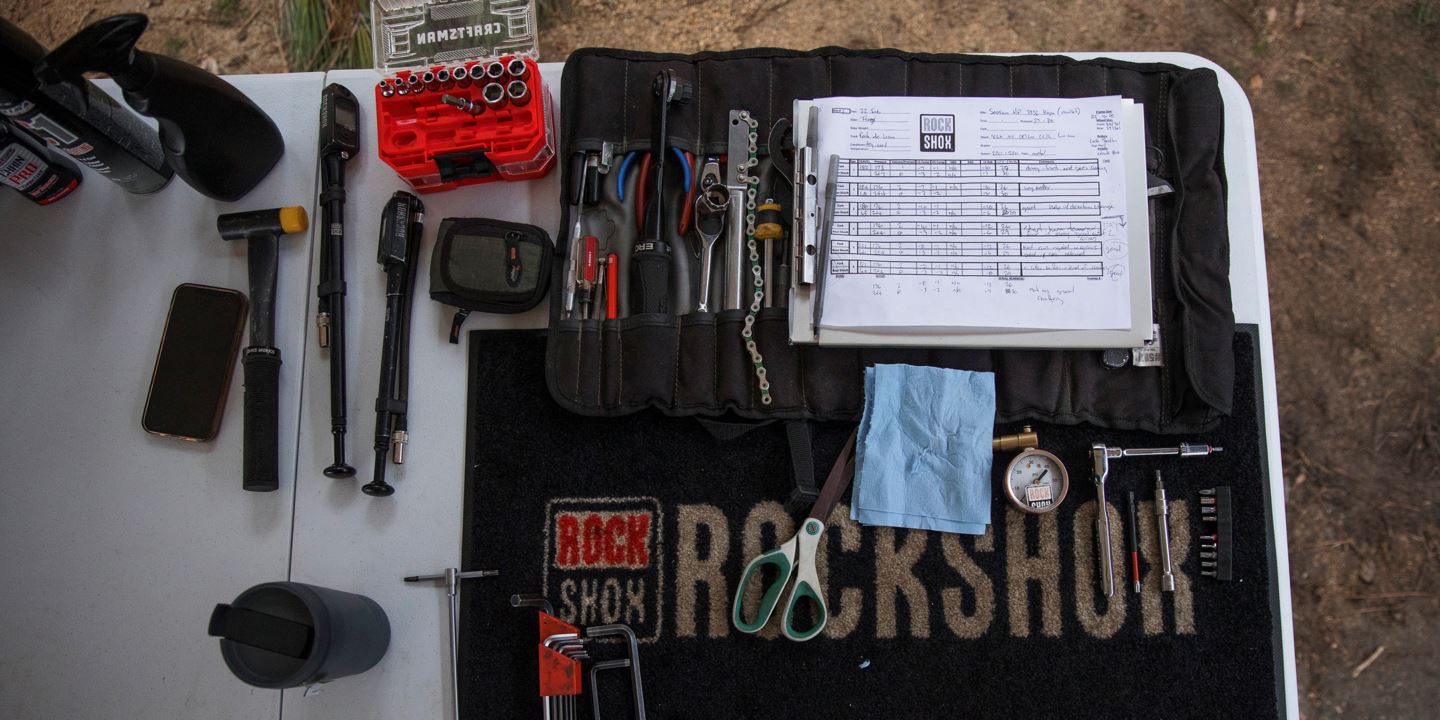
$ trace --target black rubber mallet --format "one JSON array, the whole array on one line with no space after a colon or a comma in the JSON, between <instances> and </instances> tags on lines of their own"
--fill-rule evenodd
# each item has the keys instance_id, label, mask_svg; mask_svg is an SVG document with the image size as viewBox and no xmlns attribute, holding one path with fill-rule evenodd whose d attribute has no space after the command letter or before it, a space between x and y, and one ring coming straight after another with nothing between
<instances>
[{"instance_id":1,"label":"black rubber mallet","mask_svg":"<svg viewBox=\"0 0 1440 720\"><path fill-rule=\"evenodd\" d=\"M221 237L226 241L248 240L248 272L251 308L249 345L243 350L244 394L243 488L249 491L266 492L278 489L278 387L281 353L275 345L275 302L278 267L278 242L281 235L305 232L308 228L308 217L304 207L294 206L220 215L217 224Z\"/></svg>"}]
</instances>

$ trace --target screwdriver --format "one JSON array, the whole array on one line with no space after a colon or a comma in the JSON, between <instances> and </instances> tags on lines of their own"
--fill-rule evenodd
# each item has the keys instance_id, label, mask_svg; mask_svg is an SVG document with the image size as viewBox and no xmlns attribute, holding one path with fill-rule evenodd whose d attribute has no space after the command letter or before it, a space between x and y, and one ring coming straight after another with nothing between
<instances>
[{"instance_id":1,"label":"screwdriver","mask_svg":"<svg viewBox=\"0 0 1440 720\"><path fill-rule=\"evenodd\" d=\"M594 290L596 283L598 240L594 235L586 235L583 239L583 253L580 259L581 265L579 270L580 274L578 283L579 287L577 301L581 308L581 319L589 319L593 312Z\"/></svg>"},{"instance_id":2,"label":"screwdriver","mask_svg":"<svg viewBox=\"0 0 1440 720\"><path fill-rule=\"evenodd\" d=\"M1126 499L1128 524L1127 531L1127 549L1130 559L1130 571L1134 592L1138 594L1142 591L1138 563L1138 519L1135 493L1127 490Z\"/></svg>"},{"instance_id":3,"label":"screwdriver","mask_svg":"<svg viewBox=\"0 0 1440 720\"><path fill-rule=\"evenodd\" d=\"M574 310L576 288L580 273L580 258L583 233L583 221L586 168L591 161L590 153L576 153L572 159L570 171L571 187L568 193L573 224L566 255L567 263L562 301L562 318L570 318Z\"/></svg>"},{"instance_id":4,"label":"screwdriver","mask_svg":"<svg viewBox=\"0 0 1440 720\"><path fill-rule=\"evenodd\" d=\"M607 319L605 298L607 290L606 284L607 276L606 267L609 257L601 257L596 260L598 266L596 271L595 290L593 297L592 314L596 319L603 320Z\"/></svg>"},{"instance_id":5,"label":"screwdriver","mask_svg":"<svg viewBox=\"0 0 1440 720\"><path fill-rule=\"evenodd\" d=\"M606 264L607 284L610 289L606 298L607 306L607 318L618 319L618 295L619 291L618 272L618 256L614 253L609 253Z\"/></svg>"}]
</instances>

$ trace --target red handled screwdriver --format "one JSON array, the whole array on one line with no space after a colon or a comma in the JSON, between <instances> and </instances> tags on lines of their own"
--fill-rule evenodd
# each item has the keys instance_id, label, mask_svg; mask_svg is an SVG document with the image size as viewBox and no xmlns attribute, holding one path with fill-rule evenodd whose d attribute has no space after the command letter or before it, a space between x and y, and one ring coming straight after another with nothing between
<instances>
[{"instance_id":1,"label":"red handled screwdriver","mask_svg":"<svg viewBox=\"0 0 1440 720\"><path fill-rule=\"evenodd\" d=\"M584 251L581 260L581 277L579 283L580 288L578 302L583 308L583 317L588 320L594 312L594 289L596 285L596 278L598 255L598 239L592 235L586 235L583 240Z\"/></svg>"},{"instance_id":2,"label":"red handled screwdriver","mask_svg":"<svg viewBox=\"0 0 1440 720\"><path fill-rule=\"evenodd\" d=\"M603 320L607 319L606 311L607 307L605 300L607 292L614 292L607 288L606 283L608 275L605 268L609 256L597 258L596 284L593 299L593 313L594 319Z\"/></svg>"},{"instance_id":3,"label":"red handled screwdriver","mask_svg":"<svg viewBox=\"0 0 1440 720\"><path fill-rule=\"evenodd\" d=\"M607 317L611 319L618 319L618 293L619 289L618 274L618 254L610 253L607 259L606 269L607 275L607 283L610 287L610 291L606 299L607 303Z\"/></svg>"},{"instance_id":4,"label":"red handled screwdriver","mask_svg":"<svg viewBox=\"0 0 1440 720\"><path fill-rule=\"evenodd\" d=\"M1130 573L1135 594L1141 593L1141 583L1138 562L1138 525L1135 492L1126 492L1126 499L1128 520L1127 533L1127 549L1130 561Z\"/></svg>"}]
</instances>

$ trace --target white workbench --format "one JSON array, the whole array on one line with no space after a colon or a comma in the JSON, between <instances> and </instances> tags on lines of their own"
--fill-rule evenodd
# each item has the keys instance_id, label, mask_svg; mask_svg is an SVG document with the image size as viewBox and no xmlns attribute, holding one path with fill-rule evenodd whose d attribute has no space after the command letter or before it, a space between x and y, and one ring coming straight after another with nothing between
<instances>
[{"instance_id":1,"label":"white workbench","mask_svg":"<svg viewBox=\"0 0 1440 720\"><path fill-rule=\"evenodd\" d=\"M391 465L386 478L397 490L391 498L375 499L359 493L359 486L370 481L374 464L373 437L384 319L384 275L375 257L382 206L397 190L410 190L407 184L375 155L375 124L363 123L362 152L347 166L347 368L349 374L350 462L359 471L353 480L333 480L320 474L332 459L328 353L312 346L306 359L291 579L367 594L384 607L393 627L388 655L359 682L332 684L319 696L304 697L301 689L284 692L285 718L447 718L450 688L447 599L442 585L402 583L402 576L437 572L459 564L465 473L467 338L452 346L447 341L455 308L428 300L429 262L441 219L448 217L486 217L539 225L555 239L559 228L559 170L529 183L491 183L421 196L426 211L412 319L409 436L404 465ZM542 328L547 324L547 301L522 315L471 314L463 330L506 327ZM359 98L361 118L373 118L376 73L369 71L330 72L329 81L345 84ZM466 591L510 594L503 581L475 580L465 582ZM541 71L558 103L561 65L545 64Z\"/></svg>"},{"instance_id":2,"label":"white workbench","mask_svg":"<svg viewBox=\"0 0 1440 720\"><path fill-rule=\"evenodd\" d=\"M423 197L427 219L414 307L410 436L406 465L388 472L397 494L380 501L358 493L373 469L372 439L383 311L383 276L374 256L381 206L404 182L374 156L373 71L339 71L327 80L346 84L361 99L362 151L347 165L347 223L349 460L360 472L353 480L331 480L320 473L330 462L328 358L313 338L316 237L282 240L278 338L282 349L281 490L264 495L240 490L240 381L234 381L219 439L193 446L145 435L138 423L170 292L183 281L246 289L243 248L220 241L213 222L219 212L300 204L315 206L315 120L324 76L317 74L227 78L256 98L285 131L288 145L281 167L240 203L226 206L200 197L178 180L155 197L133 197L91 173L75 197L41 209L8 192L0 196L0 298L1 378L0 458L8 462L0 521L5 580L0 595L0 717L379 718L448 718L449 686L446 602L440 587L404 585L400 577L459 565L465 472L466 346L446 344L452 310L427 299L430 250L441 218L482 216L536 224L559 237L559 172L531 183L491 183ZM380 664L364 675L327 684L319 694L255 690L232 678L204 629L211 607L255 583L284 578L366 594L384 606L392 626L392 645ZM1232 292L1237 322L1259 325L1287 715L1298 717L1278 424L1253 121L1243 90L1222 68L1192 54L1123 52L1108 57L1215 69L1225 103ZM544 305L522 316L472 314L465 327L544 327ZM558 103L560 64L541 66ZM467 592L506 593L513 589L480 579Z\"/></svg>"},{"instance_id":3,"label":"white workbench","mask_svg":"<svg viewBox=\"0 0 1440 720\"><path fill-rule=\"evenodd\" d=\"M4 463L0 512L0 718L55 718L267 717L277 713L278 694L241 685L226 669L214 640L205 636L210 610L252 584L286 577L291 553L295 458L307 324L304 313L311 294L307 238L288 236L280 241L276 338L284 362L280 386L280 490L266 494L241 490L242 391L238 363L217 440L194 444L148 435L139 424L172 291L186 281L246 290L246 246L220 239L215 218L222 212L314 203L316 172L316 124L323 73L228 78L257 101L286 133L286 150L276 169L240 203L221 203L201 196L178 178L153 196L134 196L88 169L76 194L43 208L7 190L0 200L0 340L0 457Z\"/></svg>"}]
</instances>

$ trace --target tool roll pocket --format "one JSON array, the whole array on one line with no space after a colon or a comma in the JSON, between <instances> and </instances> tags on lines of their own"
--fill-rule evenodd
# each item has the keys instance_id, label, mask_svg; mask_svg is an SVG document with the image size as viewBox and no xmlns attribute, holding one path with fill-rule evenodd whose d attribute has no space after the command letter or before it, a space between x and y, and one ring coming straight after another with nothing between
<instances>
[{"instance_id":1,"label":"tool roll pocket","mask_svg":"<svg viewBox=\"0 0 1440 720\"><path fill-rule=\"evenodd\" d=\"M1206 429L1229 411L1234 374L1222 142L1223 109L1214 72L1165 65L1059 58L938 55L825 48L808 52L760 49L686 56L588 48L570 55L563 79L561 254L571 251L573 154L614 151L601 202L583 209L582 228L618 259L620 319L563 319L564 261L552 300L546 374L553 398L569 410L586 415L617 416L653 407L669 414L827 420L857 419L863 407L863 367L878 363L903 363L995 371L998 421L1037 420L1188 434ZM690 101L672 108L666 120L670 145L693 155L692 183L705 156L728 153L729 110L746 110L757 122L757 156L767 159L769 134L776 119L791 117L793 100L821 97L895 95L1073 97L1121 94L1145 105L1146 144L1152 148L1150 173L1176 189L1152 201L1151 231L1155 319L1161 330L1163 366L1107 366L1099 350L894 349L793 346L788 341L788 308L764 307L753 321L753 336L769 380L769 404L762 403L753 362L742 335L748 309L719 310L723 274L716 268L709 312L692 312L701 279L693 216L684 235L676 231L685 195L679 187L666 187L666 230L674 257L670 287L688 287L688 298L671 304L684 314L632 314L629 299L631 250L646 225L634 210L640 163L628 168L621 198L618 169L627 153L651 150L655 75L669 69L694 86ZM788 219L793 211L789 185L776 180L770 193ZM667 174L678 181L681 161L667 157ZM715 265L723 263L723 235L715 252Z\"/></svg>"}]
</instances>

